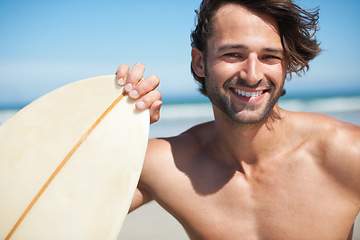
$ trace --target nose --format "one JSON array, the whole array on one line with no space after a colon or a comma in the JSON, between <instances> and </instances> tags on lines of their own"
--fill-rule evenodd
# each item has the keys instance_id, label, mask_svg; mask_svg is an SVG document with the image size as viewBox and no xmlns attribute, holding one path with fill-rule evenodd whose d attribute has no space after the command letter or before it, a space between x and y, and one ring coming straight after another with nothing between
<instances>
[{"instance_id":1,"label":"nose","mask_svg":"<svg viewBox=\"0 0 360 240\"><path fill-rule=\"evenodd\" d=\"M243 63L243 64L242 68L240 72L240 76L242 79L247 81L249 85L252 85L257 83L261 80L263 79L264 75L262 67L262 64L255 53L251 53L248 57Z\"/></svg>"}]
</instances>

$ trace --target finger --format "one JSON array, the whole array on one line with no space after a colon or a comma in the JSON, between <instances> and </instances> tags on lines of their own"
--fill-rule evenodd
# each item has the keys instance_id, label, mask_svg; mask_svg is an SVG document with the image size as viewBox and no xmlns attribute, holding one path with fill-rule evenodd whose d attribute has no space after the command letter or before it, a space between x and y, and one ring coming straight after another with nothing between
<instances>
[{"instance_id":1,"label":"finger","mask_svg":"<svg viewBox=\"0 0 360 240\"><path fill-rule=\"evenodd\" d=\"M137 83L142 80L145 69L145 66L139 62L132 67L126 80L124 89L126 92L130 92Z\"/></svg>"},{"instance_id":2,"label":"finger","mask_svg":"<svg viewBox=\"0 0 360 240\"><path fill-rule=\"evenodd\" d=\"M160 82L159 78L155 75L152 75L144 79L135 86L132 89L129 93L130 98L135 99L139 98L152 91L156 89L156 87L158 87Z\"/></svg>"},{"instance_id":3,"label":"finger","mask_svg":"<svg viewBox=\"0 0 360 240\"><path fill-rule=\"evenodd\" d=\"M116 73L116 78L119 85L123 86L125 83L129 73L130 68L127 64L124 64L120 65Z\"/></svg>"},{"instance_id":4,"label":"finger","mask_svg":"<svg viewBox=\"0 0 360 240\"><path fill-rule=\"evenodd\" d=\"M150 124L157 122L160 118L160 111L162 104L163 103L159 100L155 101L152 105L149 110L150 114Z\"/></svg>"},{"instance_id":5,"label":"finger","mask_svg":"<svg viewBox=\"0 0 360 240\"><path fill-rule=\"evenodd\" d=\"M136 108L139 110L143 110L152 107L153 104L157 101L161 101L162 96L161 95L160 91L156 90L150 92L141 98L136 102Z\"/></svg>"}]
</instances>

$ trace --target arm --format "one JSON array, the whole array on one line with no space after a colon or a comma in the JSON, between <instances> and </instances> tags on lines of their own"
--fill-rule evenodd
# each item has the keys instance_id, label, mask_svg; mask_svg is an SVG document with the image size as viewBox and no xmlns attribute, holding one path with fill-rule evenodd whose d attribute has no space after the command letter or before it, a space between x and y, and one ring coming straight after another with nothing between
<instances>
[{"instance_id":1,"label":"arm","mask_svg":"<svg viewBox=\"0 0 360 240\"><path fill-rule=\"evenodd\" d=\"M168 178L175 177L176 173L173 171L177 169L174 164L173 153L172 153L170 144L167 140L163 139L153 139L149 140L145 158L139 182L133 198L129 212L130 212L147 203L155 199L159 203L165 204L164 199L165 198L179 198L169 193L169 188L171 188L171 183L172 181Z\"/></svg>"},{"instance_id":2,"label":"arm","mask_svg":"<svg viewBox=\"0 0 360 240\"><path fill-rule=\"evenodd\" d=\"M134 210L145 204L149 202L153 199L149 193L143 188L139 184L136 190L130 207L129 212L130 213Z\"/></svg>"},{"instance_id":3,"label":"arm","mask_svg":"<svg viewBox=\"0 0 360 240\"><path fill-rule=\"evenodd\" d=\"M328 142L325 144L324 153L327 159L326 164L328 169L336 179L346 187L354 196L359 208L360 208L360 138L360 127L352 124L342 122L338 122L331 129L330 134L324 134L324 141Z\"/></svg>"},{"instance_id":4,"label":"arm","mask_svg":"<svg viewBox=\"0 0 360 240\"><path fill-rule=\"evenodd\" d=\"M355 204L355 211L360 210L360 136L360 127L349 123L341 122L336 120L336 122L332 121L331 127L322 135L323 148L322 149L321 156L325 157L323 163L327 170L344 188L348 190L351 202ZM354 225L353 225L346 240L353 240L353 235Z\"/></svg>"},{"instance_id":5,"label":"arm","mask_svg":"<svg viewBox=\"0 0 360 240\"><path fill-rule=\"evenodd\" d=\"M164 153L166 152L160 145L156 143L160 142L156 139L151 139L153 140L149 140L145 158L139 182L136 190L134 194L130 208L129 213L143 205L153 200L154 198L150 192L152 184L161 185L157 181L155 176L159 173L155 170L161 168L161 163L162 159L158 156L159 151Z\"/></svg>"},{"instance_id":6,"label":"arm","mask_svg":"<svg viewBox=\"0 0 360 240\"><path fill-rule=\"evenodd\" d=\"M131 70L129 66L125 64L120 65L116 73L117 79L119 85L124 86L124 90L128 93L130 98L137 100L136 105L139 110L143 110L149 108L150 112L150 124L158 121L160 117L160 109L162 104L161 99L161 94L158 90L154 90L158 87L160 80L156 75L152 75L148 77L144 78L143 77L145 69L144 64L138 63L133 66Z\"/></svg>"}]
</instances>

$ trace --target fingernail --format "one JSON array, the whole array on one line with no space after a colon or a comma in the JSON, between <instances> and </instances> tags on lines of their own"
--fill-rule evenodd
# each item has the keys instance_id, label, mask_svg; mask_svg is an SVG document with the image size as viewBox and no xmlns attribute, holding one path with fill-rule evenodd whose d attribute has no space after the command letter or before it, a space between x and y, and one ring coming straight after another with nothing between
<instances>
[{"instance_id":1,"label":"fingernail","mask_svg":"<svg viewBox=\"0 0 360 240\"><path fill-rule=\"evenodd\" d=\"M136 102L136 108L139 110L144 110L145 108L145 103L143 101L140 101Z\"/></svg>"},{"instance_id":2,"label":"fingernail","mask_svg":"<svg viewBox=\"0 0 360 240\"><path fill-rule=\"evenodd\" d=\"M130 92L132 89L132 84L131 83L127 83L129 84L125 85L124 89L126 90L124 91Z\"/></svg>"},{"instance_id":3,"label":"fingernail","mask_svg":"<svg viewBox=\"0 0 360 240\"><path fill-rule=\"evenodd\" d=\"M134 99L138 98L139 96L138 92L135 90L133 90L129 92L129 96Z\"/></svg>"},{"instance_id":4,"label":"fingernail","mask_svg":"<svg viewBox=\"0 0 360 240\"><path fill-rule=\"evenodd\" d=\"M118 79L118 84L120 85L124 85L125 82L123 78L119 78L121 79Z\"/></svg>"}]
</instances>

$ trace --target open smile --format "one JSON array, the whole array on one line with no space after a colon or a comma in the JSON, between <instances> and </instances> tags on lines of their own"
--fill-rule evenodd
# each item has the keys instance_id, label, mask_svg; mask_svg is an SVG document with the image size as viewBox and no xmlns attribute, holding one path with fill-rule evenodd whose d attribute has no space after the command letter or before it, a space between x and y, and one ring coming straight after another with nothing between
<instances>
[{"instance_id":1,"label":"open smile","mask_svg":"<svg viewBox=\"0 0 360 240\"><path fill-rule=\"evenodd\" d=\"M257 97L263 94L264 93L263 89L262 91L249 92L237 89L233 89L233 91L239 95L246 97Z\"/></svg>"},{"instance_id":2,"label":"open smile","mask_svg":"<svg viewBox=\"0 0 360 240\"><path fill-rule=\"evenodd\" d=\"M254 103L260 101L264 95L264 94L268 92L268 90L259 90L255 91L243 90L232 88L229 89L239 98L239 99L247 102Z\"/></svg>"}]
</instances>

